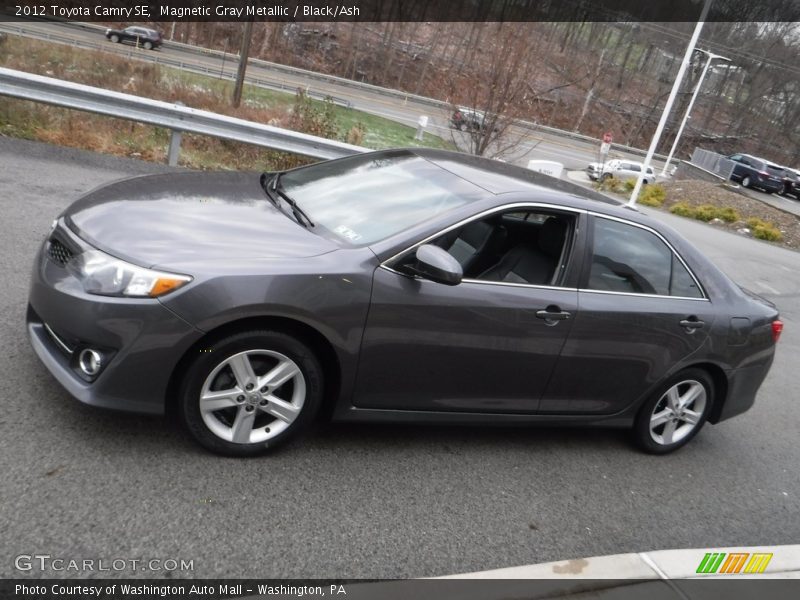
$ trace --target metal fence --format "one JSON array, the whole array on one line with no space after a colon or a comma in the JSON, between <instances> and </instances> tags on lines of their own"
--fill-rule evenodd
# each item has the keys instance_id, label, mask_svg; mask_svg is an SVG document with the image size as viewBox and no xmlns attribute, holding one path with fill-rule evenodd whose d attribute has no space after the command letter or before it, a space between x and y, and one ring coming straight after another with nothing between
<instances>
[{"instance_id":1,"label":"metal fence","mask_svg":"<svg viewBox=\"0 0 800 600\"><path fill-rule=\"evenodd\" d=\"M701 168L718 176L726 180L730 179L735 163L727 157L714 152L696 148L693 153L689 163L695 166Z\"/></svg>"},{"instance_id":2,"label":"metal fence","mask_svg":"<svg viewBox=\"0 0 800 600\"><path fill-rule=\"evenodd\" d=\"M337 158L369 151L369 149L345 143L188 107L31 74L0 67L0 94L17 98L129 120L170 129L174 132L169 154L171 164L176 164L180 132L200 134L270 148L276 150L324 159Z\"/></svg>"}]
</instances>

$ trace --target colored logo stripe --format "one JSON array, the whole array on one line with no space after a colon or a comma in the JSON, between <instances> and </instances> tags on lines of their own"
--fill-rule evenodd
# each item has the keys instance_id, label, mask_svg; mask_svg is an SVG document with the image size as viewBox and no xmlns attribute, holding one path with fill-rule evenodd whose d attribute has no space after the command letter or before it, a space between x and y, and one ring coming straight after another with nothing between
<instances>
[{"instance_id":1,"label":"colored logo stripe","mask_svg":"<svg viewBox=\"0 0 800 600\"><path fill-rule=\"evenodd\" d=\"M720 573L733 574L739 573L748 557L750 556L749 553L730 553L720 569Z\"/></svg>"},{"instance_id":2,"label":"colored logo stripe","mask_svg":"<svg viewBox=\"0 0 800 600\"><path fill-rule=\"evenodd\" d=\"M697 569L696 573L716 573L725 556L725 553L706 553L703 559Z\"/></svg>"},{"instance_id":3,"label":"colored logo stripe","mask_svg":"<svg viewBox=\"0 0 800 600\"><path fill-rule=\"evenodd\" d=\"M713 574L718 572L722 574L737 574L742 573L750 574L763 573L774 555L770 553L732 553L728 554L726 559L726 553L706 553L704 557L697 568L696 573Z\"/></svg>"},{"instance_id":4,"label":"colored logo stripe","mask_svg":"<svg viewBox=\"0 0 800 600\"><path fill-rule=\"evenodd\" d=\"M773 556L773 553L754 553L744 570L745 573L763 573L766 569Z\"/></svg>"}]
</instances>

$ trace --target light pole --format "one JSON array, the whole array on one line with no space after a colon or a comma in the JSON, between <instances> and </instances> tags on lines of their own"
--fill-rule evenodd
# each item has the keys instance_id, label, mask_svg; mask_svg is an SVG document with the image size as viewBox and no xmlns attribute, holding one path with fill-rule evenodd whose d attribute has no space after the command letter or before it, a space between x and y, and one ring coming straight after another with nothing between
<instances>
[{"instance_id":1,"label":"light pole","mask_svg":"<svg viewBox=\"0 0 800 600\"><path fill-rule=\"evenodd\" d=\"M682 134L689 117L703 81L711 64L714 59L730 62L731 59L704 50L698 49L697 51L704 53L708 56L701 75L695 88L670 151L661 174L663 178L666 174L671 160L678 146Z\"/></svg>"},{"instance_id":2,"label":"light pole","mask_svg":"<svg viewBox=\"0 0 800 600\"><path fill-rule=\"evenodd\" d=\"M658 124L643 164L642 170L638 177L627 206L632 208L634 207L643 183L643 179L652 159L669 115L671 109L700 34L708 14L710 6L713 0L704 0L702 11L691 38L671 91Z\"/></svg>"}]
</instances>

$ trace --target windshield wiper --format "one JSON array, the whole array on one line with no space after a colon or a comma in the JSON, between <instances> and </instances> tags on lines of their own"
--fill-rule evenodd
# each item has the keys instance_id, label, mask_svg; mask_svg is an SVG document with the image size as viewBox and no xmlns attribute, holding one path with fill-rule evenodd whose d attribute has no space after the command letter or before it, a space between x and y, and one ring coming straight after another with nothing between
<instances>
[{"instance_id":1,"label":"windshield wiper","mask_svg":"<svg viewBox=\"0 0 800 600\"><path fill-rule=\"evenodd\" d=\"M314 227L315 225L308 216L291 197L288 196L283 190L280 180L281 173L276 173L267 185L265 174L261 178L262 185L269 195L269 190L271 190L287 203L290 207L295 218L298 222L305 227Z\"/></svg>"}]
</instances>

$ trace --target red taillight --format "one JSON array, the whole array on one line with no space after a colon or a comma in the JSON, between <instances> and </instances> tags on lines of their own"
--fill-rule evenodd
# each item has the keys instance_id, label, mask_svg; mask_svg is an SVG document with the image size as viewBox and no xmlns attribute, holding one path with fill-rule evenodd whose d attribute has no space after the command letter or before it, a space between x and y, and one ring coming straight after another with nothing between
<instances>
[{"instance_id":1,"label":"red taillight","mask_svg":"<svg viewBox=\"0 0 800 600\"><path fill-rule=\"evenodd\" d=\"M772 332L773 340L777 343L780 337L783 330L783 324L780 320L776 320L772 322Z\"/></svg>"}]
</instances>

